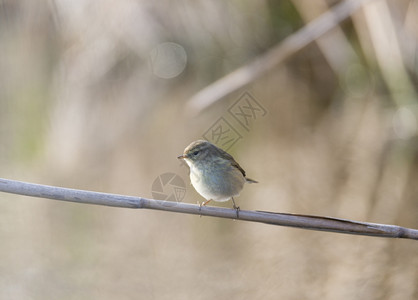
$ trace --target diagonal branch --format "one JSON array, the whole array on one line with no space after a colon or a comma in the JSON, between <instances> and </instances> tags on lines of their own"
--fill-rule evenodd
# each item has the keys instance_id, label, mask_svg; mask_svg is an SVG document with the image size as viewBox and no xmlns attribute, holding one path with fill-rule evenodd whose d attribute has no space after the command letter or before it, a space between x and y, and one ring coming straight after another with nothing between
<instances>
[{"instance_id":1,"label":"diagonal branch","mask_svg":"<svg viewBox=\"0 0 418 300\"><path fill-rule=\"evenodd\" d=\"M192 204L150 199L139 197L103 193L50 186L5 179L0 179L0 191L8 193L65 201L88 204L92 204L116 207L150 209L174 212L233 219L237 219L237 210L218 207L202 207ZM306 229L326 231L350 234L366 235L370 236L413 239L418 240L418 230L406 228L398 226L354 221L327 217L258 211L239 210L238 220L257 222L275 225L294 227Z\"/></svg>"},{"instance_id":2,"label":"diagonal branch","mask_svg":"<svg viewBox=\"0 0 418 300\"><path fill-rule=\"evenodd\" d=\"M188 103L188 108L192 113L196 114L200 112L235 91L252 82L273 69L278 65L335 27L350 16L363 5L370 0L346 0L337 5L293 34L286 38L276 46L271 49L267 53L248 64L223 77L201 90L190 99Z\"/></svg>"}]
</instances>

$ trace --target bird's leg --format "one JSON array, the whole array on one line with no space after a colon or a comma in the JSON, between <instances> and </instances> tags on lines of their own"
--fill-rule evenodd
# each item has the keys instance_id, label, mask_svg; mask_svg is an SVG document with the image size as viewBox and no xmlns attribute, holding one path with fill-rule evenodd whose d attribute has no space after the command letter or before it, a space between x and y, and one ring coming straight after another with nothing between
<instances>
[{"instance_id":1,"label":"bird's leg","mask_svg":"<svg viewBox=\"0 0 418 300\"><path fill-rule=\"evenodd\" d=\"M233 207L236 211L237 215L237 220L239 217L239 215L240 207L236 206L235 202L233 197L231 197L231 199L233 203Z\"/></svg>"},{"instance_id":2,"label":"bird's leg","mask_svg":"<svg viewBox=\"0 0 418 300\"><path fill-rule=\"evenodd\" d=\"M211 199L204 201L201 205L201 206L205 206L211 201L213 200Z\"/></svg>"},{"instance_id":3,"label":"bird's leg","mask_svg":"<svg viewBox=\"0 0 418 300\"><path fill-rule=\"evenodd\" d=\"M201 211L202 206L206 206L206 204L210 202L212 199L208 199L210 200L207 200L202 203L199 202L199 211ZM200 217L202 216L201 214Z\"/></svg>"}]
</instances>

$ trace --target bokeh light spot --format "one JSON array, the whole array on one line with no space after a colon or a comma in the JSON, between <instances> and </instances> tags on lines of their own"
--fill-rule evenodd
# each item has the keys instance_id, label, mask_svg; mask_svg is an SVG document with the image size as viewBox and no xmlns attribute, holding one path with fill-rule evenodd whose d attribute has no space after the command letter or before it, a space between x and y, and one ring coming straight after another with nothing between
<instances>
[{"instance_id":1,"label":"bokeh light spot","mask_svg":"<svg viewBox=\"0 0 418 300\"><path fill-rule=\"evenodd\" d=\"M155 47L151 52L149 61L150 63L150 67L154 75L160 78L167 79L176 77L181 74L184 70L186 66L187 62L187 56L186 52L182 46L176 43L170 42L164 42Z\"/></svg>"}]
</instances>

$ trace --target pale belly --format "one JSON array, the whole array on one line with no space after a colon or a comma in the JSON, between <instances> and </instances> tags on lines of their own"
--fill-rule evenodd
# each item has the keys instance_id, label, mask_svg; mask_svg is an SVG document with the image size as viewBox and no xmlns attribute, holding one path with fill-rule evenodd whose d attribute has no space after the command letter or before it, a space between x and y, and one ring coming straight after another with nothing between
<instances>
[{"instance_id":1,"label":"pale belly","mask_svg":"<svg viewBox=\"0 0 418 300\"><path fill-rule=\"evenodd\" d=\"M220 202L228 201L231 197L238 196L245 182L245 178L239 170L233 167L219 170L219 167L214 170L200 170L194 167L190 168L190 178L193 186L199 194L207 200L212 200Z\"/></svg>"}]
</instances>

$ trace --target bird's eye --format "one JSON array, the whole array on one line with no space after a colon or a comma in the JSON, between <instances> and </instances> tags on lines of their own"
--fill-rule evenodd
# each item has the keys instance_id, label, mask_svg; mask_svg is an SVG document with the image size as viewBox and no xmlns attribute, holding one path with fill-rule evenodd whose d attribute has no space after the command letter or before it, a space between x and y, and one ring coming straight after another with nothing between
<instances>
[{"instance_id":1,"label":"bird's eye","mask_svg":"<svg viewBox=\"0 0 418 300\"><path fill-rule=\"evenodd\" d=\"M195 157L198 153L199 155L199 151L194 151L193 154Z\"/></svg>"}]
</instances>

